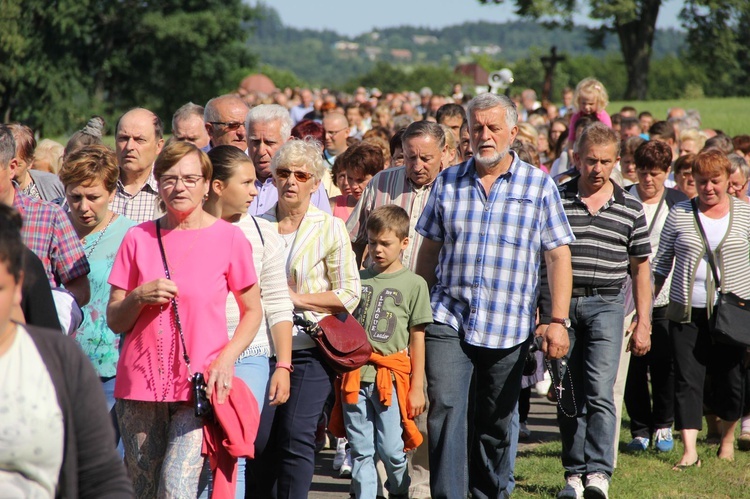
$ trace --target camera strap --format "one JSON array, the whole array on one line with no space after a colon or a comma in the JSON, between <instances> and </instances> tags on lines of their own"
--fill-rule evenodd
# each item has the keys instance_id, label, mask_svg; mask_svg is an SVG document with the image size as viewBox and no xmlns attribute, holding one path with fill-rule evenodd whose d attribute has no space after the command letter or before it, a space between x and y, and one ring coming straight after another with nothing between
<instances>
[{"instance_id":1,"label":"camera strap","mask_svg":"<svg viewBox=\"0 0 750 499\"><path fill-rule=\"evenodd\" d=\"M181 324L176 297L172 297L171 302L172 308L174 312L175 320L183 349L183 357L186 364L190 379L192 379L193 375L190 365L190 360L185 343L183 331ZM159 248L164 268L166 278L171 279L165 252L162 240L160 226L160 220L156 219L156 231Z\"/></svg>"}]
</instances>

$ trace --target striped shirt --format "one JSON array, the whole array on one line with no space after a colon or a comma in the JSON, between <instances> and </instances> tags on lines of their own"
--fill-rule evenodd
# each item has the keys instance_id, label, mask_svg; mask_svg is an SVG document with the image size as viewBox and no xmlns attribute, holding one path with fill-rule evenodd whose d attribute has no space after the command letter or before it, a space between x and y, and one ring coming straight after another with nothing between
<instances>
[{"instance_id":1,"label":"striped shirt","mask_svg":"<svg viewBox=\"0 0 750 499\"><path fill-rule=\"evenodd\" d=\"M615 183L612 196L597 213L591 214L579 195L577 178L560 186L560 194L566 215L577 240L570 246L573 272L573 287L619 287L623 285L628 272L630 258L648 258L651 253L647 223L641 203Z\"/></svg>"},{"instance_id":2,"label":"striped shirt","mask_svg":"<svg viewBox=\"0 0 750 499\"><path fill-rule=\"evenodd\" d=\"M153 168L148 178L139 191L133 195L126 191L123 183L119 180L117 181L115 195L109 206L110 210L116 213L132 220L137 223L141 223L159 218L164 213L159 207L159 196L157 183L153 175Z\"/></svg>"},{"instance_id":3,"label":"striped shirt","mask_svg":"<svg viewBox=\"0 0 750 499\"><path fill-rule=\"evenodd\" d=\"M692 295L696 272L701 261L707 261L704 245L694 218L691 201L684 201L675 205L670 212L663 228L658 252L654 261L655 266L654 273L658 284L671 274L672 280L667 316L671 320L677 322L689 322L691 318ZM730 196L730 209L729 230L714 252L721 283L722 292L732 292L745 299L750 299L750 219L750 205ZM712 296L716 290L712 274L709 267L707 274L707 295Z\"/></svg>"},{"instance_id":4,"label":"striped shirt","mask_svg":"<svg viewBox=\"0 0 750 499\"><path fill-rule=\"evenodd\" d=\"M347 229L353 243L367 245L367 239L366 225L371 212L378 207L390 204L394 204L404 209L410 217L409 232L409 245L403 252L401 264L415 272L417 256L423 240L423 236L415 230L418 221L423 211L434 183L423 186L419 186L410 181L406 174L406 168L402 166L381 171L368 183L359 201L347 221Z\"/></svg>"},{"instance_id":5,"label":"striped shirt","mask_svg":"<svg viewBox=\"0 0 750 499\"><path fill-rule=\"evenodd\" d=\"M436 272L437 282L431 291L434 321L446 324L463 333L465 342L476 346L498 349L510 348L527 340L535 325L535 315L539 293L539 271L543 253L573 242L575 238L561 205L558 190L552 179L541 170L519 160L517 155L511 151L513 160L509 170L494 182L487 197L476 171L473 159L445 170L438 177L416 229L423 236L443 243Z\"/></svg>"},{"instance_id":6,"label":"striped shirt","mask_svg":"<svg viewBox=\"0 0 750 499\"><path fill-rule=\"evenodd\" d=\"M16 189L12 207L19 211L23 221L22 234L23 243L37 255L44 265L45 271L51 286L56 287L69 282L79 277L88 275L90 267L82 245L68 217L60 207L50 202L29 197Z\"/></svg>"}]
</instances>

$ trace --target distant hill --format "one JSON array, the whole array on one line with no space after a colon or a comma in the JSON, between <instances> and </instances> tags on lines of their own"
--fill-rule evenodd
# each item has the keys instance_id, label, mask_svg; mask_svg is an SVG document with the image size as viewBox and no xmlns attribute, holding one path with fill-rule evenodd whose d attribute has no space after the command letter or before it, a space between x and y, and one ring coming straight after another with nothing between
<instances>
[{"instance_id":1,"label":"distant hill","mask_svg":"<svg viewBox=\"0 0 750 499\"><path fill-rule=\"evenodd\" d=\"M504 61L514 61L528 56L530 49L537 48L547 52L552 45L558 46L558 53L578 55L589 54L601 56L608 52L619 52L619 42L614 35L606 37L603 50L593 50L587 44L586 28L576 27L570 31L559 28L551 30L533 22L510 22L501 24L479 21L437 29L406 26L377 30L354 37L347 37L327 29L315 30L284 27L276 9L260 3L257 8L262 16L252 22L253 31L248 42L262 63L291 72L308 84L339 87L352 78L368 72L378 60L407 65L422 64L446 65L452 67L461 62L467 62L482 54ZM676 55L685 46L685 35L680 30L657 30L653 51L654 58L658 59L666 55Z\"/></svg>"}]
</instances>

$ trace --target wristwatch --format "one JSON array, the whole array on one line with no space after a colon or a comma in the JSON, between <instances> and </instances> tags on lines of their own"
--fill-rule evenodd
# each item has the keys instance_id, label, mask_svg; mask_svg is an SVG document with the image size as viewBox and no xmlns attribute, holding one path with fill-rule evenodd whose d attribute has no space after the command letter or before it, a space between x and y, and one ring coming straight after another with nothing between
<instances>
[{"instance_id":1,"label":"wristwatch","mask_svg":"<svg viewBox=\"0 0 750 499\"><path fill-rule=\"evenodd\" d=\"M553 317L549 319L551 323L555 323L562 324L568 330L571 326L571 322L569 318L557 318Z\"/></svg>"}]
</instances>

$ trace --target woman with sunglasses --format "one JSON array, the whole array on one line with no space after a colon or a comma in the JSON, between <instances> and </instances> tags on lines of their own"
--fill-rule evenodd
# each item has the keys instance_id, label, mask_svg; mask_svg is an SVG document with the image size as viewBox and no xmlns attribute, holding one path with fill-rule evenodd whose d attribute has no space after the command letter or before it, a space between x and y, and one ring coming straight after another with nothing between
<instances>
[{"instance_id":1,"label":"woman with sunglasses","mask_svg":"<svg viewBox=\"0 0 750 499\"><path fill-rule=\"evenodd\" d=\"M271 169L280 199L263 217L274 224L284 243L284 259L291 298L297 314L315 322L330 314L354 311L359 301L361 289L358 270L344 222L321 211L311 204L310 200L326 172L318 142L311 140L290 140L280 148L271 161ZM319 417L331 389L332 372L310 338L295 328L292 344L292 365L290 395L287 403L277 407L266 405L263 410L257 443L260 439L269 438L265 448L249 466L251 473L248 497L307 498L314 471L315 433Z\"/></svg>"},{"instance_id":2,"label":"woman with sunglasses","mask_svg":"<svg viewBox=\"0 0 750 499\"><path fill-rule=\"evenodd\" d=\"M241 230L205 212L203 208L212 174L212 165L206 154L189 142L178 141L165 146L155 162L153 171L165 215L157 220L145 222L129 229L119 249L109 279L111 290L106 320L110 328L124 337L115 384L115 407L125 450L125 462L137 497L196 497L204 459L201 455L203 420L195 416L190 383L194 374L202 373L207 384L206 397L224 405L232 388L235 361L255 337L261 319L260 300L251 247ZM228 290L236 297L242 317L231 340L227 336L226 303Z\"/></svg>"}]
</instances>

